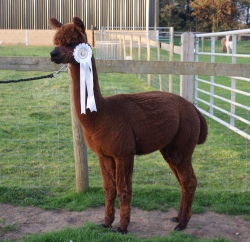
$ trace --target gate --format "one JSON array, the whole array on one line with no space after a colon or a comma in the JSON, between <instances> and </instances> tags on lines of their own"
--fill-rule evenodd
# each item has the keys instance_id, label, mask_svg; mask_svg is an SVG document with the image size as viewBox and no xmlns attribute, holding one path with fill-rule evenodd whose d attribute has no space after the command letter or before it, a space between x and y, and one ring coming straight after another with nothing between
<instances>
[{"instance_id":1,"label":"gate","mask_svg":"<svg viewBox=\"0 0 250 242\"><path fill-rule=\"evenodd\" d=\"M194 101L201 111L208 116L247 139L250 140L250 133L249 129L250 121L250 78L248 78L237 76L228 76L228 73L225 73L225 76L205 76L197 75L195 76ZM230 31L217 33L203 34L195 34L195 62L209 62L214 63L221 62L237 64L246 64L246 58L250 58L250 49L245 47L249 45L249 40L239 42L243 37L248 38L250 37L250 29L244 29L246 30ZM223 53L223 49L221 43L223 38L230 35L232 37L232 41L227 43L229 47L228 49L229 53Z\"/></svg>"}]
</instances>

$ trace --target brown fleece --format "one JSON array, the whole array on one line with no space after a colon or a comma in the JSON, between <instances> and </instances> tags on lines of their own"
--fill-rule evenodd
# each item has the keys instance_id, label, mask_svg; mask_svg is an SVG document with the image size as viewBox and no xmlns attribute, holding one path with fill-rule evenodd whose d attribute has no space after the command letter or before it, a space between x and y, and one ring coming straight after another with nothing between
<instances>
[{"instance_id":1,"label":"brown fleece","mask_svg":"<svg viewBox=\"0 0 250 242\"><path fill-rule=\"evenodd\" d=\"M130 94L124 94L107 97L101 95L95 61L94 57L92 57L92 63L94 82L94 92L97 108L97 112L91 112L87 110L86 114L80 114L80 69L79 64L71 61L64 49L67 48L72 51L76 44L87 42L84 24L79 18L74 17L73 22L65 25L54 19L50 20L51 26L58 29L53 42L58 46L51 53L51 60L57 63L69 63L72 78L74 101L77 115L81 124L83 132L87 145L97 154L101 169L106 202L105 206L104 227L110 227L115 219L115 200L118 195L120 206L120 226L115 230L122 233L126 233L130 221L132 193L132 179L134 160L135 155L147 154L157 150L159 150L164 158L167 162L175 175L180 185L181 191L181 195L180 208L177 217L171 219L179 224L174 229L179 230L185 229L191 216L191 209L197 182L191 162L193 152L197 144L205 143L207 135L207 125L206 121L199 111L195 108L193 104L181 97L170 93L156 91Z\"/></svg>"}]
</instances>

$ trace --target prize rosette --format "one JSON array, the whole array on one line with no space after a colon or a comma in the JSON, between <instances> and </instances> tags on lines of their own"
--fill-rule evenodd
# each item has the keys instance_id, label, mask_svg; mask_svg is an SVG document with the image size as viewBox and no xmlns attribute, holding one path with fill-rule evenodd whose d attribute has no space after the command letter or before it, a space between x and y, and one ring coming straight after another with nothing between
<instances>
[{"instance_id":1,"label":"prize rosette","mask_svg":"<svg viewBox=\"0 0 250 242\"><path fill-rule=\"evenodd\" d=\"M91 112L93 111L97 111L96 106L94 94L93 78L92 65L91 59L92 57L92 50L91 48L88 44L82 43L75 47L73 55L74 55L75 60L79 63L80 63L80 97L81 111L81 115L82 113L86 114L86 108L89 108ZM86 87L87 89L87 94L88 92L87 101L87 107L86 104Z\"/></svg>"},{"instance_id":2,"label":"prize rosette","mask_svg":"<svg viewBox=\"0 0 250 242\"><path fill-rule=\"evenodd\" d=\"M88 63L90 62L91 64L92 50L91 48L88 44L82 43L78 45L77 45L74 50L74 56L75 60L79 63L88 62Z\"/></svg>"}]
</instances>

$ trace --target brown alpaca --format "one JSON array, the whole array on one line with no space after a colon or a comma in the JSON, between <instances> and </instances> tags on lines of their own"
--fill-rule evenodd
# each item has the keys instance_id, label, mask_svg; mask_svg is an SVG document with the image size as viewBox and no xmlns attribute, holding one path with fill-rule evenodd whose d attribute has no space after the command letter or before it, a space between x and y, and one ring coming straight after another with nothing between
<instances>
[{"instance_id":1,"label":"brown alpaca","mask_svg":"<svg viewBox=\"0 0 250 242\"><path fill-rule=\"evenodd\" d=\"M226 38L222 38L221 41L222 48L222 52L225 53L227 52L226 43Z\"/></svg>"},{"instance_id":2,"label":"brown alpaca","mask_svg":"<svg viewBox=\"0 0 250 242\"><path fill-rule=\"evenodd\" d=\"M112 231L127 233L127 228L130 222L132 191L132 177L134 161L134 156L150 153L154 151L159 150L177 178L181 188L181 193L180 208L177 217L172 218L171 220L178 223L174 230L181 230L185 229L191 216L191 209L197 182L191 162L193 152L197 144L201 144L205 142L207 135L207 125L205 119L192 103L177 95L159 91L130 94L124 94L107 97L101 95L95 61L93 55L91 60L92 62L94 89L94 94L97 108L97 112L91 112L88 108L85 115L80 113L80 66L74 59L72 52L79 43L87 43L87 38L84 24L78 17L74 17L72 23L63 25L54 18L50 19L50 24L52 28L58 29L54 39L54 43L57 47L51 52L51 60L56 63L69 63L70 72L72 77L75 107L77 115L82 127L83 132L87 145L97 154L102 174L104 191L106 200L105 205L105 214L103 227L110 228L115 218L115 200L117 195L119 197L120 211L120 226Z\"/></svg>"}]
</instances>

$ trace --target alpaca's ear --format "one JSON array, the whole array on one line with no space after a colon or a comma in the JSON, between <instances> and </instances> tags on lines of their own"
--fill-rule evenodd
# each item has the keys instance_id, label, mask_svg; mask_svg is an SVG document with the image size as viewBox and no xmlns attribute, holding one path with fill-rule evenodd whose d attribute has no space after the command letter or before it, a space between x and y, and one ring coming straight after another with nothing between
<instances>
[{"instance_id":1,"label":"alpaca's ear","mask_svg":"<svg viewBox=\"0 0 250 242\"><path fill-rule=\"evenodd\" d=\"M56 29L60 28L63 24L58 21L58 20L54 18L50 18L52 19L49 19L49 24L52 29Z\"/></svg>"},{"instance_id":2,"label":"alpaca's ear","mask_svg":"<svg viewBox=\"0 0 250 242\"><path fill-rule=\"evenodd\" d=\"M78 30L84 34L85 34L85 26L81 19L78 17L74 17L73 20L73 22L75 26Z\"/></svg>"}]
</instances>

